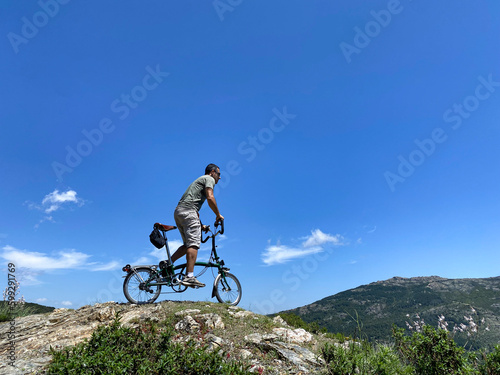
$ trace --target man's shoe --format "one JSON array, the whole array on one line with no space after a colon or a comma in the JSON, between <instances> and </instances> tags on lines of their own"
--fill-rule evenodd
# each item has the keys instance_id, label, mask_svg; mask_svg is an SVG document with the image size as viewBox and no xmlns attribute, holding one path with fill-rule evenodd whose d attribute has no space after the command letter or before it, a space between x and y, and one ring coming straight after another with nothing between
<instances>
[{"instance_id":1,"label":"man's shoe","mask_svg":"<svg viewBox=\"0 0 500 375\"><path fill-rule=\"evenodd\" d=\"M193 276L194 277L185 277L181 282L182 285L192 287L205 287L205 284L204 284L199 281Z\"/></svg>"}]
</instances>

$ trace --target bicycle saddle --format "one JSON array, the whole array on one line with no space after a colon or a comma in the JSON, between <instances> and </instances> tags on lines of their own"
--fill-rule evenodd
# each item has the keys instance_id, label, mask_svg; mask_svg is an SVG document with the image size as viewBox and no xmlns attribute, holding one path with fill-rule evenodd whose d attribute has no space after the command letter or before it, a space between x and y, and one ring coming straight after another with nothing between
<instances>
[{"instance_id":1,"label":"bicycle saddle","mask_svg":"<svg viewBox=\"0 0 500 375\"><path fill-rule=\"evenodd\" d=\"M166 232L177 228L176 226L166 225L158 223L155 223L154 226L161 231Z\"/></svg>"}]
</instances>

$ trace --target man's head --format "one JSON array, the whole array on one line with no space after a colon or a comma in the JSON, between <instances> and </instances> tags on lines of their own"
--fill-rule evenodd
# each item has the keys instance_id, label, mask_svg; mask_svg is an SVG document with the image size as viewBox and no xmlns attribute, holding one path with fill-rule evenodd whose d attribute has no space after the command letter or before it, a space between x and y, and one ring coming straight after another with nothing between
<instances>
[{"instance_id":1,"label":"man's head","mask_svg":"<svg viewBox=\"0 0 500 375\"><path fill-rule=\"evenodd\" d=\"M208 175L209 175L215 179L215 183L217 184L220 179L220 169L217 165L213 164L208 164L205 170L205 174Z\"/></svg>"}]
</instances>

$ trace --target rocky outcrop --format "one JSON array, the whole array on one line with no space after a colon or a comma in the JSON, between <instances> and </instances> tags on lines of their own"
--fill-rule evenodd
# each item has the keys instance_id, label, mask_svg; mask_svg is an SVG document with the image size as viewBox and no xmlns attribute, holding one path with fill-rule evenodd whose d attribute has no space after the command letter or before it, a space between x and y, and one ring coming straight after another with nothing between
<instances>
[{"instance_id":1,"label":"rocky outcrop","mask_svg":"<svg viewBox=\"0 0 500 375\"><path fill-rule=\"evenodd\" d=\"M43 373L43 368L51 361L50 348L58 350L78 344L91 337L93 332L99 325L112 323L119 312L121 324L134 327L148 320L158 322L172 319L177 333L171 340L178 342L194 340L212 350L222 351L235 358L248 361L252 364L251 371L261 374L299 374L314 373L324 366L323 361L315 353L319 348L318 338L303 329L292 329L280 318L271 319L236 307L219 304L180 302L166 301L158 304L140 305L121 304L112 302L82 307L76 310L66 309L56 309L52 313L33 315L16 319L13 324L9 322L0 323L0 374L30 374ZM15 354L14 367L9 365L10 361L3 361L13 350Z\"/></svg>"}]
</instances>

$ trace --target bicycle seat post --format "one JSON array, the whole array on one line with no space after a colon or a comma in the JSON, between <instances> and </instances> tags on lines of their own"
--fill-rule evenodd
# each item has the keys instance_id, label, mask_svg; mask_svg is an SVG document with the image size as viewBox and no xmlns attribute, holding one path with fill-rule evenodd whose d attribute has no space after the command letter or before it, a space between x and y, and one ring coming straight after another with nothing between
<instances>
[{"instance_id":1,"label":"bicycle seat post","mask_svg":"<svg viewBox=\"0 0 500 375\"><path fill-rule=\"evenodd\" d=\"M165 240L165 246L167 254L169 264L172 264L170 251L169 248L168 244L168 240L165 233L163 233Z\"/></svg>"}]
</instances>

